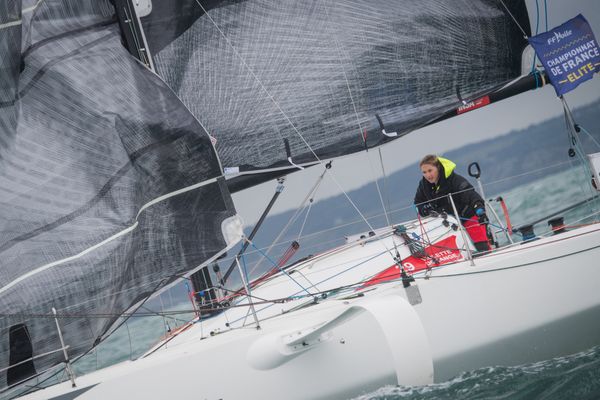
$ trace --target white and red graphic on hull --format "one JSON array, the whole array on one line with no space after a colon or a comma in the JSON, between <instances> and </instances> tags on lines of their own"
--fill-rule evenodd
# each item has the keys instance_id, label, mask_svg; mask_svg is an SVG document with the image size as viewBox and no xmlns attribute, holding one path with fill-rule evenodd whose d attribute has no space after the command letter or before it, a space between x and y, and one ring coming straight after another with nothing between
<instances>
[{"instance_id":1,"label":"white and red graphic on hull","mask_svg":"<svg viewBox=\"0 0 600 400\"><path fill-rule=\"evenodd\" d=\"M455 262L464 259L456 244L456 236L452 235L425 248L423 257L410 256L402 260L402 264L407 274L412 274L427 269ZM398 265L395 264L390 267L382 271L366 282L361 288L372 285L391 280L399 279L401 275L401 271Z\"/></svg>"}]
</instances>

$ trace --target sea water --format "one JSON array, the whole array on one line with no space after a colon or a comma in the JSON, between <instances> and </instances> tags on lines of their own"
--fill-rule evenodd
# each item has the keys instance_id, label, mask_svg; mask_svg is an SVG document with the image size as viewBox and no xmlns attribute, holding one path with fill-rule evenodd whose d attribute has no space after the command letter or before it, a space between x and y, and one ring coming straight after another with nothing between
<instances>
[{"instance_id":1,"label":"sea water","mask_svg":"<svg viewBox=\"0 0 600 400\"><path fill-rule=\"evenodd\" d=\"M498 366L492 366L462 373L449 381L420 387L391 386L383 387L373 392L355 398L354 400L380 400L413 399L417 400L438 399L555 399L559 400L568 399L600 399L600 345L576 354L535 363L512 367Z\"/></svg>"}]
</instances>

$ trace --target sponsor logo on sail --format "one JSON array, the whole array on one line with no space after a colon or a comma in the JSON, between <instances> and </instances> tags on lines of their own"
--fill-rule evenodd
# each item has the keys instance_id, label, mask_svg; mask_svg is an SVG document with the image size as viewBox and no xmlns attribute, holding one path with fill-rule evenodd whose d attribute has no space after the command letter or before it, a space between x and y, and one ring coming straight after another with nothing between
<instances>
[{"instance_id":1,"label":"sponsor logo on sail","mask_svg":"<svg viewBox=\"0 0 600 400\"><path fill-rule=\"evenodd\" d=\"M491 103L490 102L489 96L485 96L480 98L463 105L457 108L457 114L461 114L487 105Z\"/></svg>"}]
</instances>

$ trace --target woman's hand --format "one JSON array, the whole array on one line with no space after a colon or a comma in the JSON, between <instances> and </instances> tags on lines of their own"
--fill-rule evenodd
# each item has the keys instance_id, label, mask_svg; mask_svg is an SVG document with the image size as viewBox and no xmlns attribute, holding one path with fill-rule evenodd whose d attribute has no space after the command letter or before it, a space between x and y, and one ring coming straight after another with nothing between
<instances>
[{"instance_id":1,"label":"woman's hand","mask_svg":"<svg viewBox=\"0 0 600 400\"><path fill-rule=\"evenodd\" d=\"M481 224L485 224L489 223L489 220L486 213L484 208L480 207L475 210L475 214L476 214L478 218L478 222Z\"/></svg>"}]
</instances>

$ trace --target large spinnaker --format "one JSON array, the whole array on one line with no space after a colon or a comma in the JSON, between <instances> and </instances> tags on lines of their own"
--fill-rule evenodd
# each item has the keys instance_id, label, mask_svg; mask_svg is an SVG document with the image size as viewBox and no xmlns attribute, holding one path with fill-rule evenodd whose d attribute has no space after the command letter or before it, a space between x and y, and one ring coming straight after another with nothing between
<instances>
[{"instance_id":1,"label":"large spinnaker","mask_svg":"<svg viewBox=\"0 0 600 400\"><path fill-rule=\"evenodd\" d=\"M0 16L0 290L0 371L18 362L29 352L35 357L61 347L51 308L55 308L60 316L59 322L71 358L93 347L113 325L120 314L161 287L221 253L229 245L221 230L224 223L234 218L235 212L214 148L205 130L163 81L137 61L123 47L113 5L107 0L66 0L55 2L16 1L2 2ZM33 360L33 368L20 375L13 370L0 372L0 388L65 360L61 350Z\"/></svg>"},{"instance_id":2,"label":"large spinnaker","mask_svg":"<svg viewBox=\"0 0 600 400\"><path fill-rule=\"evenodd\" d=\"M529 34L529 21L523 1L469 0L450 2L442 0L397 1L393 0L281 1L254 0L238 1L209 1L181 0L167 4L155 2L153 13L141 19L157 71L216 139L216 147L224 166L257 172L290 165L287 159L290 154L295 163L310 163L319 158L337 157L373 147L392 139L382 134L376 116L380 116L388 132L398 132L396 137L428 124L475 95L492 89L521 75L521 54L527 43L519 25ZM251 185L270 178L269 174L257 174L244 184ZM291 154L286 153L284 138L290 142Z\"/></svg>"}]
</instances>

